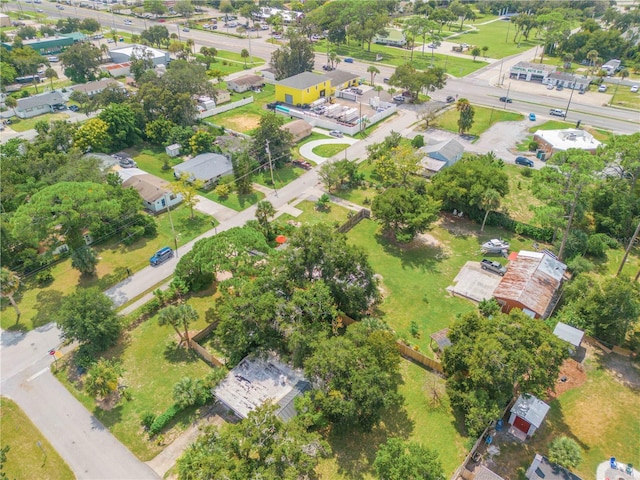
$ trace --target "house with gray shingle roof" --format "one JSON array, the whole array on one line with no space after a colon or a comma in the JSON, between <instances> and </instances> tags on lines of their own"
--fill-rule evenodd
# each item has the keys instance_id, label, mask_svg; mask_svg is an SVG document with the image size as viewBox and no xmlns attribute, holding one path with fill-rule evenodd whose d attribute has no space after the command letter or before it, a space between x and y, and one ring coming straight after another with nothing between
<instances>
[{"instance_id":1,"label":"house with gray shingle roof","mask_svg":"<svg viewBox=\"0 0 640 480\"><path fill-rule=\"evenodd\" d=\"M54 112L53 105L64 104L65 100L60 92L54 91L19 99L17 101L17 105L15 109L16 116L23 119L37 116L42 114Z\"/></svg>"},{"instance_id":2,"label":"house with gray shingle roof","mask_svg":"<svg viewBox=\"0 0 640 480\"><path fill-rule=\"evenodd\" d=\"M420 149L425 155L421 162L425 175L430 177L444 168L452 165L462 158L464 151L464 147L454 139L451 139L425 146Z\"/></svg>"},{"instance_id":3,"label":"house with gray shingle roof","mask_svg":"<svg viewBox=\"0 0 640 480\"><path fill-rule=\"evenodd\" d=\"M229 175L233 173L232 163L229 157L216 153L203 153L193 158L174 167L174 176L177 178L187 177L190 181L196 180L200 180L204 182L203 188L210 188L224 176Z\"/></svg>"}]
</instances>

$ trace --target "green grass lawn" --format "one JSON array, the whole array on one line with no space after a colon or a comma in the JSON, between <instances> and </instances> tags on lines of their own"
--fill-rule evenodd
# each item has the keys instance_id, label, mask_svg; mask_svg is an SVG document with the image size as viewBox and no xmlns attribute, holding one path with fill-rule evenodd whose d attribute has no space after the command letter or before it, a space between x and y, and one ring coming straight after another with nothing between
<instances>
[{"instance_id":1,"label":"green grass lawn","mask_svg":"<svg viewBox=\"0 0 640 480\"><path fill-rule=\"evenodd\" d=\"M328 439L334 453L332 457L321 461L316 471L321 479L342 480L372 480L377 477L372 467L376 452L381 444L393 436L419 443L437 452L447 478L451 476L465 456L467 439L460 434L460 429L451 411L449 400L446 394L443 379L406 360L401 360L400 368L403 381L398 389L404 398L402 406L389 408L383 415L382 422L369 433L364 433L352 430L346 431L335 430L330 433ZM438 393L440 401L435 400L433 391Z\"/></svg>"},{"instance_id":2,"label":"green grass lawn","mask_svg":"<svg viewBox=\"0 0 640 480\"><path fill-rule=\"evenodd\" d=\"M180 414L172 424L161 440L149 441L140 424L143 415L148 412L158 415L165 411L173 402L172 394L173 386L182 377L203 378L210 369L196 354L183 348L177 348L177 336L172 327L159 327L156 315L143 323L127 334L119 344L106 353L106 357L120 360L124 369L124 380L131 394L131 401L123 400L111 410L103 410L97 406L95 400L77 388L75 383L68 379L68 374L75 374L74 370L62 370L56 375L79 401L90 411L128 448L142 461L149 461L191 424L198 412L194 409L188 409ZM191 328L194 332L207 326L202 314L200 320Z\"/></svg>"},{"instance_id":3,"label":"green grass lawn","mask_svg":"<svg viewBox=\"0 0 640 480\"><path fill-rule=\"evenodd\" d=\"M535 453L548 454L548 445L555 437L563 435L575 439L581 447L583 460L573 471L582 478L595 478L596 467L613 456L624 463L640 464L640 451L637 440L640 436L640 417L632 412L640 411L640 393L637 373L627 359L615 356L603 357L597 352L592 358L588 358L585 364L586 382L562 394L550 402L551 409L543 425L530 440L524 444L517 442L499 442L500 452L497 473L505 474L505 478L516 478L516 470L520 467L525 469L530 465ZM623 378L635 379L635 386L624 385L615 375L620 371ZM632 372L625 375L624 370Z\"/></svg>"},{"instance_id":4,"label":"green grass lawn","mask_svg":"<svg viewBox=\"0 0 640 480\"><path fill-rule=\"evenodd\" d=\"M363 173L366 184L358 188L352 189L336 189L332 194L358 205L369 208L368 204L375 196L378 193L375 186L380 180L374 174L374 166L368 160L358 164L358 172Z\"/></svg>"},{"instance_id":5,"label":"green grass lawn","mask_svg":"<svg viewBox=\"0 0 640 480\"><path fill-rule=\"evenodd\" d=\"M16 324L16 315L12 306L6 306L0 316L2 328L30 330L43 325L51 321L50 312L55 311L63 296L73 292L76 287L85 287L96 286L104 290L126 277L126 267L134 272L147 266L150 258L157 250L165 246L175 247L168 214L165 212L155 217L158 224L158 235L152 239L142 239L127 247L115 239L95 247L100 260L97 266L97 275L87 278L71 267L71 260L68 258L52 267L53 283L40 288L31 277L23 280L23 285L17 300L21 313L20 323ZM211 217L197 212L194 220L190 220L190 209L183 204L171 211L171 214L179 246L184 244L211 228Z\"/></svg>"},{"instance_id":6,"label":"green grass lawn","mask_svg":"<svg viewBox=\"0 0 640 480\"><path fill-rule=\"evenodd\" d=\"M11 400L0 396L0 430L2 434L2 447L9 445L10 449L7 455L7 460L2 471L10 479L68 480L76 477L65 462L18 405Z\"/></svg>"},{"instance_id":7,"label":"green grass lawn","mask_svg":"<svg viewBox=\"0 0 640 480\"><path fill-rule=\"evenodd\" d=\"M426 47L424 55L420 52L414 52L412 60L410 50L374 44L371 45L371 51L361 47L354 42L349 45L340 45L335 49L337 54L341 57L352 57L358 60L362 60L366 62L375 63L377 54L382 54L383 58L379 63L389 65L399 66L409 62L416 68L422 70L430 67L432 62L431 52ZM433 60L433 65L437 67L442 67L449 73L457 77L465 76L485 66L487 62L479 61L473 62L472 59L468 59L435 53ZM320 41L314 44L314 51L326 54L327 50L327 46L325 41ZM346 68L344 65L337 68ZM364 79L370 79L368 75Z\"/></svg>"},{"instance_id":8,"label":"green grass lawn","mask_svg":"<svg viewBox=\"0 0 640 480\"><path fill-rule=\"evenodd\" d=\"M26 119L21 119L15 116L11 118L11 123L10 128L17 132L24 132L30 130L34 128L36 123L40 121L50 122L57 120L65 120L69 118L69 115L65 113L49 113Z\"/></svg>"},{"instance_id":9,"label":"green grass lawn","mask_svg":"<svg viewBox=\"0 0 640 480\"><path fill-rule=\"evenodd\" d=\"M297 178L305 172L305 170L299 167L297 167L291 164L287 164L279 168L273 170L273 175L275 182L276 188L281 188ZM253 177L254 182L267 187L272 187L271 175L268 170L263 170Z\"/></svg>"},{"instance_id":10,"label":"green grass lawn","mask_svg":"<svg viewBox=\"0 0 640 480\"><path fill-rule=\"evenodd\" d=\"M253 95L254 101L251 103L220 114L209 117L205 121L233 130L249 134L258 127L260 119L267 111L264 106L274 100L275 88L273 85L267 84L260 93L250 92L245 92L241 94L231 92L231 101L236 101Z\"/></svg>"},{"instance_id":11,"label":"green grass lawn","mask_svg":"<svg viewBox=\"0 0 640 480\"><path fill-rule=\"evenodd\" d=\"M490 127L496 123L506 121L519 121L524 119L524 116L521 114L500 109L490 108L474 105L473 107L475 111L474 122L469 134L475 136L479 136ZM458 127L457 123L460 115L455 107L451 107L438 116L434 124L439 128L453 132L458 132Z\"/></svg>"},{"instance_id":12,"label":"green grass lawn","mask_svg":"<svg viewBox=\"0 0 640 480\"><path fill-rule=\"evenodd\" d=\"M512 219L527 223L531 223L533 218L533 213L529 207L539 205L542 203L533 196L530 190L532 182L532 176L526 177L522 173L526 167L510 165L505 165L504 170L508 175L510 192L502 202L501 210L508 214Z\"/></svg>"},{"instance_id":13,"label":"green grass lawn","mask_svg":"<svg viewBox=\"0 0 640 480\"><path fill-rule=\"evenodd\" d=\"M309 136L305 138L295 145L292 150L292 157L295 159L303 159L299 152L300 147L305 144L313 141L322 139L333 138L333 137L316 132L312 132Z\"/></svg>"},{"instance_id":14,"label":"green grass lawn","mask_svg":"<svg viewBox=\"0 0 640 480\"><path fill-rule=\"evenodd\" d=\"M156 146L146 145L124 150L131 155L138 165L139 168L147 172L170 182L176 181L172 169L164 170L162 166L166 163L171 167L183 162L180 157L169 157L165 152L164 148Z\"/></svg>"},{"instance_id":15,"label":"green grass lawn","mask_svg":"<svg viewBox=\"0 0 640 480\"><path fill-rule=\"evenodd\" d=\"M523 39L519 43L514 43L514 37L516 30L513 25L506 21L498 21L483 25L478 25L476 30L466 29L464 34L454 37L445 38L448 41L461 44L465 43L482 48L484 46L488 46L487 55L492 58L502 58L519 53L532 48L541 43L541 40L535 40L533 32L528 41ZM460 32L454 22L452 33ZM470 54L471 49L464 53ZM446 28L442 32L446 32Z\"/></svg>"},{"instance_id":16,"label":"green grass lawn","mask_svg":"<svg viewBox=\"0 0 640 480\"><path fill-rule=\"evenodd\" d=\"M330 158L349 147L349 144L328 144L326 145L320 145L312 149L312 153L320 156L326 158Z\"/></svg>"},{"instance_id":17,"label":"green grass lawn","mask_svg":"<svg viewBox=\"0 0 640 480\"><path fill-rule=\"evenodd\" d=\"M329 203L329 209L322 211L315 210L315 202L307 201L302 201L294 207L303 211L303 213L295 218L288 214L285 214L277 218L281 221L293 220L300 223L314 225L320 223L324 223L330 225L342 225L348 218L349 210L333 203Z\"/></svg>"},{"instance_id":18,"label":"green grass lawn","mask_svg":"<svg viewBox=\"0 0 640 480\"><path fill-rule=\"evenodd\" d=\"M475 310L475 305L469 301L450 296L445 289L450 285L462 266L468 261L480 261L482 257L480 251L481 244L489 239L501 237L510 241L513 252L525 248L531 249L532 241L498 228L486 227L484 233L480 234L480 226L464 219L453 221L444 216L439 225L429 232L429 243L416 240L405 246L396 245L381 234L377 223L367 220L362 221L347 234L350 243L363 247L375 272L381 275L384 300L379 307L379 315L399 334L409 340L411 344L419 346L421 352L433 357L429 344L429 335L452 324L457 314ZM410 333L410 321L417 321L419 328L419 338L413 338Z\"/></svg>"},{"instance_id":19,"label":"green grass lawn","mask_svg":"<svg viewBox=\"0 0 640 480\"><path fill-rule=\"evenodd\" d=\"M223 198L216 194L215 189L210 191L201 191L200 194L209 199L237 211L241 211L262 200L265 196L261 191L254 191L249 194L239 194L236 192L231 192L228 196Z\"/></svg>"},{"instance_id":20,"label":"green grass lawn","mask_svg":"<svg viewBox=\"0 0 640 480\"><path fill-rule=\"evenodd\" d=\"M617 92L615 92L615 86L610 88L613 99L613 106L618 106L635 110L640 110L640 93L636 92L637 93L630 92L630 87L624 86L619 87Z\"/></svg>"}]
</instances>

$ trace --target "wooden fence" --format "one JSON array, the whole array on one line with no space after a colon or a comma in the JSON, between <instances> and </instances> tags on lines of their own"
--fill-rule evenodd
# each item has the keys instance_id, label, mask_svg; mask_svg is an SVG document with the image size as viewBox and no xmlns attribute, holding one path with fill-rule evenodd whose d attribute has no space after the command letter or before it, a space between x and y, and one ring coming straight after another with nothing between
<instances>
[{"instance_id":1,"label":"wooden fence","mask_svg":"<svg viewBox=\"0 0 640 480\"><path fill-rule=\"evenodd\" d=\"M194 350L202 359L210 365L214 367L220 367L225 365L204 348L191 338L189 340L189 344L190 348Z\"/></svg>"},{"instance_id":2,"label":"wooden fence","mask_svg":"<svg viewBox=\"0 0 640 480\"><path fill-rule=\"evenodd\" d=\"M423 366L432 370L438 373L442 374L444 373L442 365L439 361L432 359L428 357L422 353L410 347L399 341L396 341L401 355L407 357Z\"/></svg>"},{"instance_id":3,"label":"wooden fence","mask_svg":"<svg viewBox=\"0 0 640 480\"><path fill-rule=\"evenodd\" d=\"M340 233L346 233L354 227L358 223L364 218L370 219L371 214L370 210L366 209L361 209L360 211L350 218L343 224L338 227L337 230Z\"/></svg>"}]
</instances>

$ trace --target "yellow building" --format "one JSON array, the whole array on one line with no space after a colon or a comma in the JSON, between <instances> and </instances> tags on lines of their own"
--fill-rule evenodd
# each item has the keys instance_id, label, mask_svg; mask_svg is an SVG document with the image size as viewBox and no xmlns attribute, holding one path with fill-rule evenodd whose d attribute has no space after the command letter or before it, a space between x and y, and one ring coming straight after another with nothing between
<instances>
[{"instance_id":1,"label":"yellow building","mask_svg":"<svg viewBox=\"0 0 640 480\"><path fill-rule=\"evenodd\" d=\"M281 80L275 84L275 95L276 101L282 102L290 105L299 106L311 103L323 97L329 97L332 93L331 79L325 76L309 72L304 72L297 75Z\"/></svg>"}]
</instances>

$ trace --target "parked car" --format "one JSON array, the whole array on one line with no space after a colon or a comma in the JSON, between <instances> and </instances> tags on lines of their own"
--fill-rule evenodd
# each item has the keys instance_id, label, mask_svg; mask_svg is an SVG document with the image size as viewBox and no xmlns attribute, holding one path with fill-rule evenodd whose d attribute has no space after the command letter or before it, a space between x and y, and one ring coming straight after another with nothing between
<instances>
[{"instance_id":1,"label":"parked car","mask_svg":"<svg viewBox=\"0 0 640 480\"><path fill-rule=\"evenodd\" d=\"M397 95L393 97L393 101L397 103L404 103L405 101L405 97L401 95Z\"/></svg>"},{"instance_id":2,"label":"parked car","mask_svg":"<svg viewBox=\"0 0 640 480\"><path fill-rule=\"evenodd\" d=\"M451 103L455 102L455 97L451 96L447 96L446 99L446 103Z\"/></svg>"},{"instance_id":3,"label":"parked car","mask_svg":"<svg viewBox=\"0 0 640 480\"><path fill-rule=\"evenodd\" d=\"M437 48L437 45L433 43L432 43L428 45L427 44L427 48L433 49Z\"/></svg>"},{"instance_id":4,"label":"parked car","mask_svg":"<svg viewBox=\"0 0 640 480\"><path fill-rule=\"evenodd\" d=\"M271 102L266 105L267 109L274 110L279 103L280 102Z\"/></svg>"},{"instance_id":5,"label":"parked car","mask_svg":"<svg viewBox=\"0 0 640 480\"><path fill-rule=\"evenodd\" d=\"M322 66L323 70L327 71L331 71L335 69L330 65L324 65Z\"/></svg>"},{"instance_id":6,"label":"parked car","mask_svg":"<svg viewBox=\"0 0 640 480\"><path fill-rule=\"evenodd\" d=\"M530 113L529 116L529 120L532 121L536 121L536 114L534 113Z\"/></svg>"},{"instance_id":7,"label":"parked car","mask_svg":"<svg viewBox=\"0 0 640 480\"><path fill-rule=\"evenodd\" d=\"M559 84L556 86L556 90L558 91L562 91L563 90L563 86Z\"/></svg>"},{"instance_id":8,"label":"parked car","mask_svg":"<svg viewBox=\"0 0 640 480\"><path fill-rule=\"evenodd\" d=\"M354 63L354 59L349 57L346 57L344 60L345 63Z\"/></svg>"},{"instance_id":9,"label":"parked car","mask_svg":"<svg viewBox=\"0 0 640 480\"><path fill-rule=\"evenodd\" d=\"M265 24L261 24L260 27L260 29L264 31L265 30L269 30L269 25Z\"/></svg>"},{"instance_id":10,"label":"parked car","mask_svg":"<svg viewBox=\"0 0 640 480\"><path fill-rule=\"evenodd\" d=\"M534 167L534 162L530 159L522 156L518 156L515 160L515 164L530 167Z\"/></svg>"},{"instance_id":11,"label":"parked car","mask_svg":"<svg viewBox=\"0 0 640 480\"><path fill-rule=\"evenodd\" d=\"M498 262L489 260L484 258L481 262L481 266L483 270L492 271L490 272L496 273L503 277L508 270Z\"/></svg>"},{"instance_id":12,"label":"parked car","mask_svg":"<svg viewBox=\"0 0 640 480\"><path fill-rule=\"evenodd\" d=\"M189 28L185 27L181 30L183 30L183 32L189 32L190 30Z\"/></svg>"},{"instance_id":13,"label":"parked car","mask_svg":"<svg viewBox=\"0 0 640 480\"><path fill-rule=\"evenodd\" d=\"M583 94L585 94L585 90L581 88L578 93L582 95Z\"/></svg>"},{"instance_id":14,"label":"parked car","mask_svg":"<svg viewBox=\"0 0 640 480\"><path fill-rule=\"evenodd\" d=\"M512 103L512 99L508 97L504 96L502 98L501 96L499 100L501 101L501 102Z\"/></svg>"},{"instance_id":15,"label":"parked car","mask_svg":"<svg viewBox=\"0 0 640 480\"><path fill-rule=\"evenodd\" d=\"M639 85L633 85L630 90L633 94L634 93L638 92L639 88Z\"/></svg>"},{"instance_id":16,"label":"parked car","mask_svg":"<svg viewBox=\"0 0 640 480\"><path fill-rule=\"evenodd\" d=\"M548 84L546 88L549 90L553 90L554 89L554 85L550 84Z\"/></svg>"},{"instance_id":17,"label":"parked car","mask_svg":"<svg viewBox=\"0 0 640 480\"><path fill-rule=\"evenodd\" d=\"M68 108L66 105L62 104L56 104L58 105L53 105L53 107L52 107L54 111L64 111L68 109Z\"/></svg>"},{"instance_id":18,"label":"parked car","mask_svg":"<svg viewBox=\"0 0 640 480\"><path fill-rule=\"evenodd\" d=\"M127 25L132 25L133 22L131 20L127 19L125 21L124 19L124 24Z\"/></svg>"},{"instance_id":19,"label":"parked car","mask_svg":"<svg viewBox=\"0 0 640 480\"><path fill-rule=\"evenodd\" d=\"M564 110L560 109L550 109L550 110L549 114L553 116L566 117L566 113Z\"/></svg>"},{"instance_id":20,"label":"parked car","mask_svg":"<svg viewBox=\"0 0 640 480\"><path fill-rule=\"evenodd\" d=\"M59 61L59 58L56 56L51 56L47 57L47 59L49 62L54 63Z\"/></svg>"},{"instance_id":21,"label":"parked car","mask_svg":"<svg viewBox=\"0 0 640 480\"><path fill-rule=\"evenodd\" d=\"M173 250L169 247L164 247L156 252L150 259L150 266L156 266L161 264L173 257Z\"/></svg>"},{"instance_id":22,"label":"parked car","mask_svg":"<svg viewBox=\"0 0 640 480\"><path fill-rule=\"evenodd\" d=\"M343 133L337 130L333 130L329 132L329 135L339 138L341 138L343 137Z\"/></svg>"},{"instance_id":23,"label":"parked car","mask_svg":"<svg viewBox=\"0 0 640 480\"><path fill-rule=\"evenodd\" d=\"M71 105L70 107L69 105L69 110L74 112L78 112L79 111L79 107L76 105Z\"/></svg>"},{"instance_id":24,"label":"parked car","mask_svg":"<svg viewBox=\"0 0 640 480\"><path fill-rule=\"evenodd\" d=\"M107 43L114 43L114 42L113 38L109 38L108 40L107 38Z\"/></svg>"},{"instance_id":25,"label":"parked car","mask_svg":"<svg viewBox=\"0 0 640 480\"><path fill-rule=\"evenodd\" d=\"M121 158L120 157L119 162L120 167L125 168L136 168L137 166L136 162L129 158Z\"/></svg>"},{"instance_id":26,"label":"parked car","mask_svg":"<svg viewBox=\"0 0 640 480\"><path fill-rule=\"evenodd\" d=\"M389 83L389 79L390 78L386 77L384 78L383 79L383 83L387 84Z\"/></svg>"},{"instance_id":27,"label":"parked car","mask_svg":"<svg viewBox=\"0 0 640 480\"><path fill-rule=\"evenodd\" d=\"M600 85L598 89L598 92L606 92L607 88L607 85L603 85L605 84L601 85Z\"/></svg>"}]
</instances>

